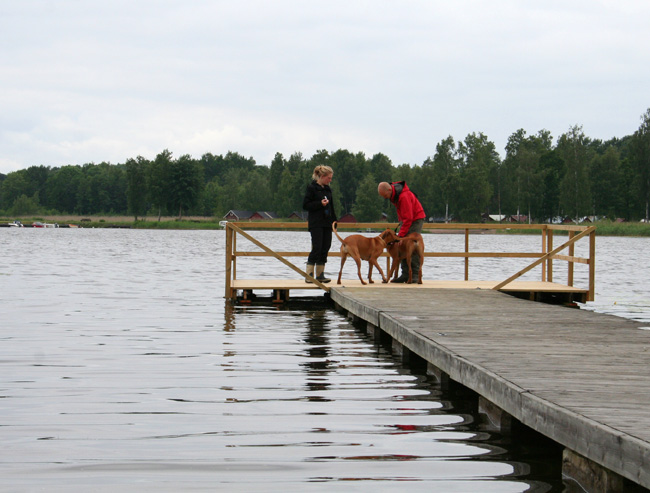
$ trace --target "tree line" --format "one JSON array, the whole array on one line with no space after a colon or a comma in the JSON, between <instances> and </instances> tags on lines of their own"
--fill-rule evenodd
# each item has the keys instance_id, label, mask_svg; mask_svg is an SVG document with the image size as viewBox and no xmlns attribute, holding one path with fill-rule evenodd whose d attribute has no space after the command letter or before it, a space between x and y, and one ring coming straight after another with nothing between
<instances>
[{"instance_id":1,"label":"tree line","mask_svg":"<svg viewBox=\"0 0 650 493\"><path fill-rule=\"evenodd\" d=\"M169 150L163 150L151 161L139 155L121 164L102 163L54 167L41 165L0 175L0 213L9 216L37 214L99 214L132 215L137 219L146 216L177 215L223 216L230 210L274 211L282 218L302 210L302 198L315 166L321 164L331 166L335 172L332 186L337 214L352 213L361 222L380 220L383 212L393 221L396 211L377 195L377 182L405 180L421 201L428 216L440 220L479 221L482 213L526 215L532 222L545 222L557 217L597 216L630 220L647 219L650 211L650 112L650 108L641 117L641 124L633 135L603 141L586 137L581 126L574 125L554 142L550 132L543 130L531 135L521 128L508 137L503 159L484 133L471 133L460 142L449 136L436 144L435 153L419 165L402 164L395 166L386 154L378 153L371 157L341 149L333 152L321 149L307 159L298 151L287 158L277 152L270 165L258 165L253 158L232 151L224 155L205 154L198 159L185 155L175 158Z\"/></svg>"}]
</instances>

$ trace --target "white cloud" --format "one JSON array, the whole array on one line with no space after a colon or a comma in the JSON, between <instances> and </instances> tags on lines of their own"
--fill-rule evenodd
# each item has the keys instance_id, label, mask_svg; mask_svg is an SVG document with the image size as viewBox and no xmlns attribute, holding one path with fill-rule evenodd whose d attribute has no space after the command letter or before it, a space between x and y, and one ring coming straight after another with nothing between
<instances>
[{"instance_id":1,"label":"white cloud","mask_svg":"<svg viewBox=\"0 0 650 493\"><path fill-rule=\"evenodd\" d=\"M642 0L545 2L541 5L511 0L447 2L420 0L401 2L339 1L181 1L95 2L22 0L0 6L0 39L5 47L0 54L0 173L30 166L109 161L118 163L140 154L150 158L167 147L176 155L236 151L267 165L276 153L302 152L307 158L318 149L387 154L396 163L419 164L435 152L435 145L449 134L460 141L470 132L483 132L502 150L509 135L521 127L532 134L545 127L557 137L575 124L582 124L588 137L607 139L633 133L648 105L647 90L650 80L650 35L646 27L650 6Z\"/></svg>"}]
</instances>

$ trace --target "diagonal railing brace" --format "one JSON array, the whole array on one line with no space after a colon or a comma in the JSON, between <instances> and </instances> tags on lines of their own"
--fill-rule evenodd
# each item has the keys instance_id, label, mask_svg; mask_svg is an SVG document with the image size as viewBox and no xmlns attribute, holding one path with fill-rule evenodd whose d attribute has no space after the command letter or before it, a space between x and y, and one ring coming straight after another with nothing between
<instances>
[{"instance_id":1,"label":"diagonal railing brace","mask_svg":"<svg viewBox=\"0 0 650 493\"><path fill-rule=\"evenodd\" d=\"M226 227L232 228L236 232L240 234L257 246L261 248L266 252L270 254L295 271L307 279L315 284L320 288L329 293L330 288L311 276L301 269L285 259L285 258L275 252L259 241L243 231L242 229L232 223L228 223Z\"/></svg>"},{"instance_id":2,"label":"diagonal railing brace","mask_svg":"<svg viewBox=\"0 0 650 493\"><path fill-rule=\"evenodd\" d=\"M515 274L507 279L496 285L491 289L498 290L527 272L556 254L560 251L566 248L585 236L592 233L597 228L591 226L563 244L544 255L525 268Z\"/></svg>"}]
</instances>

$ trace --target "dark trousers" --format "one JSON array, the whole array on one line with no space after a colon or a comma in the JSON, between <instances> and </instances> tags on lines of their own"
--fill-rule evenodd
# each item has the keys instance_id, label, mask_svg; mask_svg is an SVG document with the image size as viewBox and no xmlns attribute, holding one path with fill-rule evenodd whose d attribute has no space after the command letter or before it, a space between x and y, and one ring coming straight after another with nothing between
<instances>
[{"instance_id":1,"label":"dark trousers","mask_svg":"<svg viewBox=\"0 0 650 493\"><path fill-rule=\"evenodd\" d=\"M413 254L411 258L411 269L413 273L413 276L417 276L420 266L420 259L418 254ZM418 219L413 222L408 232L409 234L415 232L422 234L424 219ZM408 277L408 270L409 268L406 259L404 259L400 262L401 270L401 276Z\"/></svg>"},{"instance_id":2,"label":"dark trousers","mask_svg":"<svg viewBox=\"0 0 650 493\"><path fill-rule=\"evenodd\" d=\"M311 240L312 248L308 258L308 264L326 264L328 254L332 241L332 231L330 227L324 228L320 227L318 228L310 228L309 231L311 235Z\"/></svg>"}]
</instances>

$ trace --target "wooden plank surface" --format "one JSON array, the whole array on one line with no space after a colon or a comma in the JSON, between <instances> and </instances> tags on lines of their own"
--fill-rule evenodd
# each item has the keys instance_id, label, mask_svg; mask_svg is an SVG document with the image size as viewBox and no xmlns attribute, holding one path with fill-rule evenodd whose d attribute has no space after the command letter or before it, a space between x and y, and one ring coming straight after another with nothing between
<instances>
[{"instance_id":1,"label":"wooden plank surface","mask_svg":"<svg viewBox=\"0 0 650 493\"><path fill-rule=\"evenodd\" d=\"M445 372L453 379L471 388L524 423L588 458L646 487L650 487L650 331L646 324L583 310L521 300L495 291L482 289L445 290L421 289L404 291L390 286L386 289L336 288L331 290L332 299L343 308L378 325L395 339Z\"/></svg>"},{"instance_id":2,"label":"wooden plank surface","mask_svg":"<svg viewBox=\"0 0 650 493\"><path fill-rule=\"evenodd\" d=\"M424 280L422 285L414 284L397 284L391 283L385 284L381 282L381 276L375 274L379 282L375 279L375 283L362 286L358 279L343 279L340 287L357 287L367 289L404 289L411 290L434 289L463 289L474 290L479 289L490 290L500 281L447 281L443 280L433 281ZM304 279L236 279L231 281L231 287L235 289L318 289L316 285L305 283ZM505 287L506 291L544 292L586 293L587 289L567 286L562 284L537 281L514 281ZM337 287L336 278L326 286Z\"/></svg>"}]
</instances>

